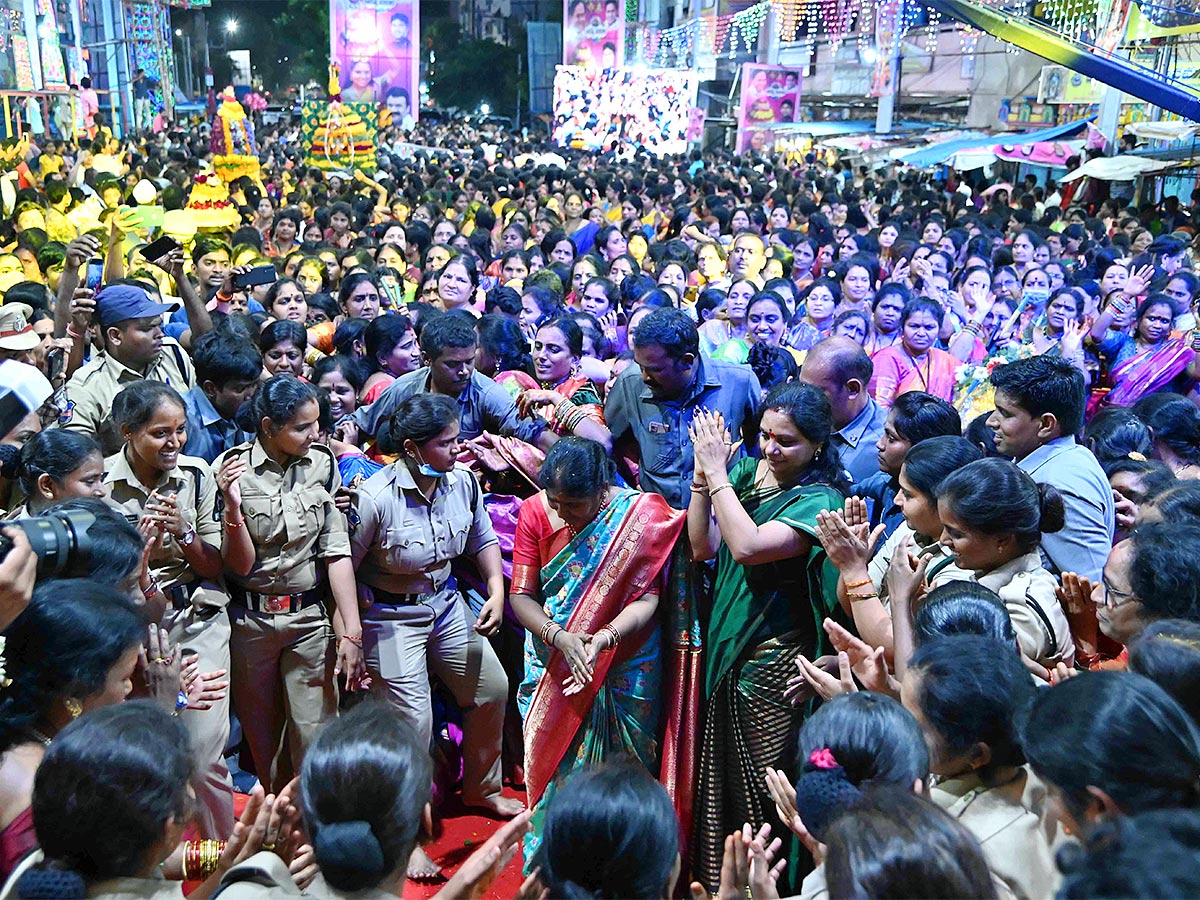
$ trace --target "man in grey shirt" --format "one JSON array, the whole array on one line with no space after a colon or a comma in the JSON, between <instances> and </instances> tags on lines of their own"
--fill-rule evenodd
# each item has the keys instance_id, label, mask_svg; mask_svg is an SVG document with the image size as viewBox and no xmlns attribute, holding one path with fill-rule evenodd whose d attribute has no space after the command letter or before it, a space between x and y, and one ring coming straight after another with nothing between
<instances>
[{"instance_id":1,"label":"man in grey shirt","mask_svg":"<svg viewBox=\"0 0 1200 900\"><path fill-rule=\"evenodd\" d=\"M995 410L986 423L994 431L996 449L1012 459L1038 483L1055 487L1063 497L1067 523L1062 531L1042 535L1042 554L1048 568L1057 574L1070 571L1099 583L1114 538L1115 507L1111 485L1093 454L1075 441L1075 435L1082 426L1086 401L1086 390L1082 373L1064 359L1041 355L995 367L990 378L995 390Z\"/></svg>"},{"instance_id":2,"label":"man in grey shirt","mask_svg":"<svg viewBox=\"0 0 1200 900\"><path fill-rule=\"evenodd\" d=\"M752 432L761 400L760 384L750 367L700 357L697 327L683 311L664 307L643 318L632 338L635 364L628 367L612 384L605 405L605 416L615 447L623 437L630 436L638 447L638 479L643 490L661 494L673 508L685 509L690 501L694 462L688 428L698 407L721 413L734 440L740 435L747 447L757 447L757 434Z\"/></svg>"},{"instance_id":3,"label":"man in grey shirt","mask_svg":"<svg viewBox=\"0 0 1200 900\"><path fill-rule=\"evenodd\" d=\"M887 418L887 410L878 405L867 390L873 373L873 363L861 346L846 337L829 337L815 344L809 351L800 374L800 381L820 388L830 400L835 431L830 443L837 448L842 465L850 475L852 483L857 485L879 473L877 443L882 436Z\"/></svg>"},{"instance_id":4,"label":"man in grey shirt","mask_svg":"<svg viewBox=\"0 0 1200 900\"><path fill-rule=\"evenodd\" d=\"M440 393L456 398L460 405L460 438L465 441L480 436L485 430L494 434L515 437L546 450L558 439L542 419L520 417L512 397L498 384L473 369L477 336L472 324L462 315L448 314L431 321L422 331L420 343L427 365L400 377L387 387L373 403L356 411L352 418L362 433L377 436L402 401L417 393Z\"/></svg>"}]
</instances>

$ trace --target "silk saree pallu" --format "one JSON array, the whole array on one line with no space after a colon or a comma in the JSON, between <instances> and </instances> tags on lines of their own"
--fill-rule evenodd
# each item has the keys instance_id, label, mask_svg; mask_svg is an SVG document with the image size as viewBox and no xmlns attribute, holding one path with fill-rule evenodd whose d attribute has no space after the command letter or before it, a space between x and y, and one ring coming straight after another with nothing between
<instances>
[{"instance_id":1,"label":"silk saree pallu","mask_svg":"<svg viewBox=\"0 0 1200 900\"><path fill-rule=\"evenodd\" d=\"M1167 340L1161 347L1132 356L1114 366L1108 375L1113 386L1096 406L1130 406L1146 395L1167 387L1185 370L1196 356L1184 339Z\"/></svg>"},{"instance_id":2,"label":"silk saree pallu","mask_svg":"<svg viewBox=\"0 0 1200 900\"><path fill-rule=\"evenodd\" d=\"M536 847L544 810L560 778L580 766L626 756L652 768L657 754L663 659L660 621L658 617L639 634L623 636L620 646L597 657L592 683L570 698L561 689L570 672L562 653L547 647L531 633L526 641L526 674L518 699L525 721L526 779L529 803L534 810L533 830L526 844L528 861ZM592 634L615 618L623 608L653 588L669 558L685 521L683 512L672 510L660 496L624 490L538 573L532 573L547 615L569 632ZM515 572L516 583L529 583L532 574Z\"/></svg>"},{"instance_id":3,"label":"silk saree pallu","mask_svg":"<svg viewBox=\"0 0 1200 900\"><path fill-rule=\"evenodd\" d=\"M842 498L838 492L823 485L761 489L755 483L755 463L751 459L737 465L729 476L745 509L757 526L778 520L812 537L812 548L796 558L748 567L735 563L726 546L720 550L710 619L705 637L705 717L696 794L696 875L711 891L717 887L725 836L748 821L758 824L773 818L773 806L765 790L765 768L781 766L790 771L794 762L795 737L805 711L783 700L787 680L796 674L795 658L802 653L813 658L825 650L823 619L837 614L836 573L815 538L815 520L819 511L841 508Z\"/></svg>"}]
</instances>

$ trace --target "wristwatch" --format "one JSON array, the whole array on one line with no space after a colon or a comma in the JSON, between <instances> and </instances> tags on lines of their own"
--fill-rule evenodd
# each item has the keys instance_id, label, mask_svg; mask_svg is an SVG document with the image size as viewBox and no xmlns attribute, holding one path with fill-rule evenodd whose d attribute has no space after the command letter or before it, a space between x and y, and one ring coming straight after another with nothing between
<instances>
[{"instance_id":1,"label":"wristwatch","mask_svg":"<svg viewBox=\"0 0 1200 900\"><path fill-rule=\"evenodd\" d=\"M191 546L194 542L196 538L196 531L194 527L190 527L179 539L181 545L185 547Z\"/></svg>"}]
</instances>

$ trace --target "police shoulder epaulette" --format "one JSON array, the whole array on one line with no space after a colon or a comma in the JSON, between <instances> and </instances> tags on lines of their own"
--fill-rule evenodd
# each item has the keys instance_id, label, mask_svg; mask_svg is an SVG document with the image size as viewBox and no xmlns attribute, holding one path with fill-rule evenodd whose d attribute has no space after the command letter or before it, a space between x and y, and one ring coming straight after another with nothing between
<instances>
[{"instance_id":1,"label":"police shoulder epaulette","mask_svg":"<svg viewBox=\"0 0 1200 900\"><path fill-rule=\"evenodd\" d=\"M327 458L330 470L326 485L328 492L332 495L338 485L340 479L336 456L332 450L327 445L314 443L311 447L311 450L318 451L318 455Z\"/></svg>"}]
</instances>

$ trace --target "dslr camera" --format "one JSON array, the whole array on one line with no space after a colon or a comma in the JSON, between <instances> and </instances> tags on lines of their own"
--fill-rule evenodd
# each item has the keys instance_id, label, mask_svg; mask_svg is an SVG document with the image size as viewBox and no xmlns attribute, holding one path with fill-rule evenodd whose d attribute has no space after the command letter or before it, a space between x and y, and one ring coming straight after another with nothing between
<instances>
[{"instance_id":1,"label":"dslr camera","mask_svg":"<svg viewBox=\"0 0 1200 900\"><path fill-rule=\"evenodd\" d=\"M95 521L95 516L83 510L70 510L56 515L15 520L5 523L5 527L17 527L25 532L39 561L38 574L43 577L50 577L68 570L72 559L92 552L87 530ZM0 361L0 437L7 435L19 426L27 416L40 410L52 398L53 390L51 384L37 368L14 360ZM13 545L9 538L0 533L0 560L7 556Z\"/></svg>"}]
</instances>

